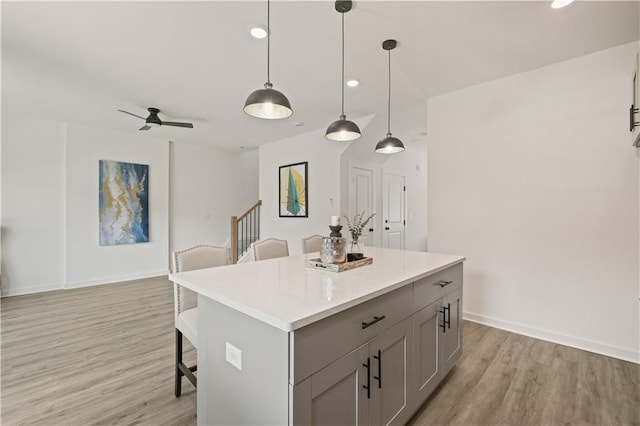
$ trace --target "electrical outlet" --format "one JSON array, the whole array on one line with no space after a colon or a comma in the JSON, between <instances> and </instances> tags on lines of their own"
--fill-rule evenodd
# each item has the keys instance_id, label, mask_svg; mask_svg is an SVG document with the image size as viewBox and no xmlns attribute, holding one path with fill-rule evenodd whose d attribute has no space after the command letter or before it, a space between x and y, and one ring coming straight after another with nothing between
<instances>
[{"instance_id":1,"label":"electrical outlet","mask_svg":"<svg viewBox=\"0 0 640 426\"><path fill-rule=\"evenodd\" d=\"M228 362L239 370L242 370L242 351L229 343L230 342L226 342L226 361Z\"/></svg>"}]
</instances>

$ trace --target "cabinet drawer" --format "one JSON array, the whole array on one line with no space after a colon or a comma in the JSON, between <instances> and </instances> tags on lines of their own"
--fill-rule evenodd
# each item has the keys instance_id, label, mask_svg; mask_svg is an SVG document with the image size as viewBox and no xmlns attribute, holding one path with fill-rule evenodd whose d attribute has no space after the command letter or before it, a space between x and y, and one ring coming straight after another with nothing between
<instances>
[{"instance_id":1,"label":"cabinet drawer","mask_svg":"<svg viewBox=\"0 0 640 426\"><path fill-rule=\"evenodd\" d=\"M416 312L426 306L454 290L462 286L463 273L462 264L460 263L437 273L417 281L413 285L414 292L413 303L413 312Z\"/></svg>"},{"instance_id":2,"label":"cabinet drawer","mask_svg":"<svg viewBox=\"0 0 640 426\"><path fill-rule=\"evenodd\" d=\"M408 285L391 292L302 328L293 332L292 358L293 384L295 384L356 348L407 317L411 314L412 302L412 286ZM363 323L373 323L364 328ZM384 319L375 320L374 316L381 319L384 315Z\"/></svg>"}]
</instances>

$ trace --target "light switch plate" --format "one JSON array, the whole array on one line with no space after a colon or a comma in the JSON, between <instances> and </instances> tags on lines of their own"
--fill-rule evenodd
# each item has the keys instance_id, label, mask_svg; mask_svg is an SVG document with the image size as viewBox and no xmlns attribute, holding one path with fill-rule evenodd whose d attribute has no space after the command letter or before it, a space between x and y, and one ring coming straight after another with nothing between
<instances>
[{"instance_id":1,"label":"light switch plate","mask_svg":"<svg viewBox=\"0 0 640 426\"><path fill-rule=\"evenodd\" d=\"M242 351L234 346L228 342L226 342L226 361L228 362L239 370L242 370Z\"/></svg>"}]
</instances>

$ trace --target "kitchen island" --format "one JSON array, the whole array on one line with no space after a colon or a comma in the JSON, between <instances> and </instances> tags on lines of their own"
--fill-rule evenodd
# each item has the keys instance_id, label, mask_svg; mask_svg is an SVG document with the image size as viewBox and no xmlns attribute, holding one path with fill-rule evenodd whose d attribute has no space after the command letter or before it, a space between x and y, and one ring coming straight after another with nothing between
<instances>
[{"instance_id":1,"label":"kitchen island","mask_svg":"<svg viewBox=\"0 0 640 426\"><path fill-rule=\"evenodd\" d=\"M404 424L451 369L461 354L462 274L462 256L365 247L365 255L373 258L373 264L344 272L336 273L305 267L305 260L315 255L294 256L257 262L172 274L171 280L198 293L198 424Z\"/></svg>"}]
</instances>

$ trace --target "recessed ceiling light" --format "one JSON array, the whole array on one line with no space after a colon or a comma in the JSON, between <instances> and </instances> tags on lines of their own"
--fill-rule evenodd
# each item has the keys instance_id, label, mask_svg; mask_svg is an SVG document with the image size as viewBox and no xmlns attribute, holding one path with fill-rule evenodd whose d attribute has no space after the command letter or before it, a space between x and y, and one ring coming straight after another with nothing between
<instances>
[{"instance_id":1,"label":"recessed ceiling light","mask_svg":"<svg viewBox=\"0 0 640 426\"><path fill-rule=\"evenodd\" d=\"M262 25L254 25L250 27L250 32L253 37L258 39L262 39L266 37L267 37L268 32L267 28Z\"/></svg>"},{"instance_id":2,"label":"recessed ceiling light","mask_svg":"<svg viewBox=\"0 0 640 426\"><path fill-rule=\"evenodd\" d=\"M572 3L575 0L554 0L551 5L551 7L555 9L562 8Z\"/></svg>"},{"instance_id":3,"label":"recessed ceiling light","mask_svg":"<svg viewBox=\"0 0 640 426\"><path fill-rule=\"evenodd\" d=\"M356 87L361 83L357 80L353 79L349 80L346 83L348 87Z\"/></svg>"}]
</instances>

